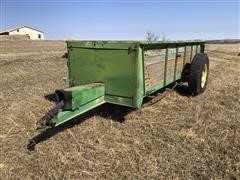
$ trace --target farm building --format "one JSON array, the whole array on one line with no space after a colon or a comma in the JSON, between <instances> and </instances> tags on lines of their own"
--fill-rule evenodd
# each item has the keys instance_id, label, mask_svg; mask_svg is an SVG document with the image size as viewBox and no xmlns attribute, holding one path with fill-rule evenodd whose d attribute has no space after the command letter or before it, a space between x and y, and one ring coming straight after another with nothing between
<instances>
[{"instance_id":1,"label":"farm building","mask_svg":"<svg viewBox=\"0 0 240 180\"><path fill-rule=\"evenodd\" d=\"M0 32L0 35L25 35L29 37L29 39L33 39L34 40L39 39L43 40L44 38L44 32L28 26L22 26L20 27L15 28L11 29L10 29Z\"/></svg>"}]
</instances>

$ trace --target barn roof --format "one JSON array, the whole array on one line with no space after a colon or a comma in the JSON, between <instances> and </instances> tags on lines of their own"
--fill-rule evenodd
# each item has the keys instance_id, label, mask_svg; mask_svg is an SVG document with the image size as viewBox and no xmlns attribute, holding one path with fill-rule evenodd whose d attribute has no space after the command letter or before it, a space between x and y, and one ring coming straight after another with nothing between
<instances>
[{"instance_id":1,"label":"barn roof","mask_svg":"<svg viewBox=\"0 0 240 180\"><path fill-rule=\"evenodd\" d=\"M3 33L14 31L14 30L24 28L24 27L35 30L36 31L44 33L43 31L33 28L29 26L22 26L14 28L10 29L7 29L1 32L0 33L0 34Z\"/></svg>"}]
</instances>

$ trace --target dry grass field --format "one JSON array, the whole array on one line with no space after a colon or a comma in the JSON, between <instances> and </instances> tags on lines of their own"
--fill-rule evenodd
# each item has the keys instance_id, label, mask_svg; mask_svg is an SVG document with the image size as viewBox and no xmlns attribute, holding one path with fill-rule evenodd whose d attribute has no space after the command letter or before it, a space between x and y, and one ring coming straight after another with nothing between
<instances>
[{"instance_id":1,"label":"dry grass field","mask_svg":"<svg viewBox=\"0 0 240 180\"><path fill-rule=\"evenodd\" d=\"M26 40L12 41L2 40L0 50L0 146L1 150L0 163L0 179L212 179L240 179L240 55L240 44L210 44L205 47L210 59L210 75L207 89L205 93L196 97L189 96L185 91L185 87L179 87L156 104L137 110L129 110L125 117L125 121L119 122L112 120L110 106L103 106L91 112L45 134L36 146L34 151L28 151L26 147L29 139L37 134L35 123L50 109L54 102L49 101L48 95L65 86L63 79L67 74L66 59L61 57L66 51L66 44L61 41L34 41Z\"/></svg>"}]
</instances>

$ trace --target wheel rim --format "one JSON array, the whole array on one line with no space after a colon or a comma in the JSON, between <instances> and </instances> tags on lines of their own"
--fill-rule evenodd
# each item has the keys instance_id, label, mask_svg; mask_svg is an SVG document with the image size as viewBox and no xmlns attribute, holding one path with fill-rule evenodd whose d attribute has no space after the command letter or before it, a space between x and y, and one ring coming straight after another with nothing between
<instances>
[{"instance_id":1,"label":"wheel rim","mask_svg":"<svg viewBox=\"0 0 240 180\"><path fill-rule=\"evenodd\" d=\"M208 74L207 70L208 72L207 68L207 64L204 64L204 66L202 72L201 82L201 86L203 89L206 83L207 77L207 72Z\"/></svg>"}]
</instances>

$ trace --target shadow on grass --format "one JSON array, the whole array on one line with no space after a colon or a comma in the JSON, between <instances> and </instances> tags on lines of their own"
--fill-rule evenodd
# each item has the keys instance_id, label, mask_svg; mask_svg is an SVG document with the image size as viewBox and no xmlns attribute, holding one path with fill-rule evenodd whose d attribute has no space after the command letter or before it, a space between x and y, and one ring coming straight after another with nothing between
<instances>
[{"instance_id":1,"label":"shadow on grass","mask_svg":"<svg viewBox=\"0 0 240 180\"><path fill-rule=\"evenodd\" d=\"M187 84L185 83L181 84L179 84L175 89L175 93L176 91L179 95L188 97L192 96L191 92L190 92Z\"/></svg>"},{"instance_id":2,"label":"shadow on grass","mask_svg":"<svg viewBox=\"0 0 240 180\"><path fill-rule=\"evenodd\" d=\"M29 140L27 147L28 150L33 151L35 147L35 145L42 142L47 140L56 134L65 130L66 129L74 127L76 125L80 124L93 116L100 116L104 118L109 119L109 118L113 120L121 123L125 121L125 116L136 109L133 108L117 105L106 103L83 114L79 116L56 127L47 129L41 132ZM178 84L180 85L176 86L175 91L180 95L189 97L191 94L188 89L188 86L185 84ZM153 97L157 97L158 93L163 93L165 88L164 88L154 93L150 95L152 96L145 97L143 101L143 105L151 101ZM45 100L46 99L50 101L57 102L57 98L55 94L50 94L45 96ZM170 89L173 87L173 83L165 87Z\"/></svg>"},{"instance_id":3,"label":"shadow on grass","mask_svg":"<svg viewBox=\"0 0 240 180\"><path fill-rule=\"evenodd\" d=\"M35 150L35 146L40 143L47 140L52 137L56 134L74 126L80 124L93 116L100 116L109 119L109 118L120 123L124 122L125 118L126 115L134 110L134 108L131 108L123 106L111 104L106 103L83 114L79 116L56 127L51 128L51 127L42 131L31 139L29 141L27 145L27 149L30 151L34 151ZM51 95L51 97L55 97L53 96ZM49 94L48 97L50 97Z\"/></svg>"}]
</instances>

